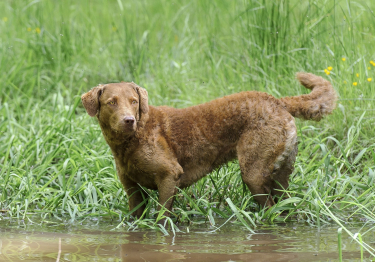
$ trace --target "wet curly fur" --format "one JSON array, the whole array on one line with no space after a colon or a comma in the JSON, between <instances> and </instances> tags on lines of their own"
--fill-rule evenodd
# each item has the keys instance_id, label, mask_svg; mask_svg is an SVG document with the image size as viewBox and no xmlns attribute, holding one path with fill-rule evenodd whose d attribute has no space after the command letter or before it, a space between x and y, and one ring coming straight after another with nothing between
<instances>
[{"instance_id":1,"label":"wet curly fur","mask_svg":"<svg viewBox=\"0 0 375 262\"><path fill-rule=\"evenodd\" d=\"M327 80L309 73L298 73L297 78L303 86L312 90L309 94L277 99L267 93L250 91L229 95L203 104L181 109L163 106L155 107L148 104L148 95L146 90L133 83L127 82L100 85L82 95L82 102L89 115L97 117L104 137L111 149L115 160L117 173L129 197L129 207L131 211L143 202L143 196L139 186L159 190L159 203L171 211L176 189L188 187L218 167L234 159L238 159L243 180L260 205L269 207L273 205L276 198L282 195L280 190L288 187L289 176L292 172L297 152L297 135L294 117L318 121L324 116L331 113L335 107L337 98L335 91ZM144 211L145 203L132 214L140 217Z\"/></svg>"}]
</instances>

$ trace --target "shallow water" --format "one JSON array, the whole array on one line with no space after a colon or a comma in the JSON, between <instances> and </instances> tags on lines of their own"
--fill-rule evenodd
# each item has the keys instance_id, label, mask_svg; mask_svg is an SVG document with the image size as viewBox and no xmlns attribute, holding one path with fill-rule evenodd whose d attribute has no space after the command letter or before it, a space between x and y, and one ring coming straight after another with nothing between
<instances>
[{"instance_id":1,"label":"shallow water","mask_svg":"<svg viewBox=\"0 0 375 262\"><path fill-rule=\"evenodd\" d=\"M229 223L215 233L207 233L213 229L207 225L193 226L188 233L178 233L174 236L166 236L159 232L148 230L133 232L128 232L123 229L115 229L116 224L111 225L107 223L79 225L64 225L51 223L43 226L18 224L0 221L0 261L158 261L297 261L338 261L337 234L337 227L333 225L324 227L320 231L316 228L299 224L256 227L256 234L249 233L245 228ZM360 261L359 245L352 241L348 235L344 233L343 238L344 261ZM365 239L375 240L375 234L371 232L365 235ZM358 232L359 228L350 228L351 232ZM181 228L184 232L187 228Z\"/></svg>"}]
</instances>

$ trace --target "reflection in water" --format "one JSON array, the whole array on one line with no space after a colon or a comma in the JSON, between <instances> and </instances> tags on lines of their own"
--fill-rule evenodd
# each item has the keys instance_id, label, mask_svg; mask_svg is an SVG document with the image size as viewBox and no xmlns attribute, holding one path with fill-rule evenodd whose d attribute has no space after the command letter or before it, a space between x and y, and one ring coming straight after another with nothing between
<instances>
[{"instance_id":1,"label":"reflection in water","mask_svg":"<svg viewBox=\"0 0 375 262\"><path fill-rule=\"evenodd\" d=\"M208 229L198 228L188 233L179 233L175 236L165 236L158 232L149 231L139 232L119 232L119 230L109 231L115 226L107 226L98 230L98 227L80 227L52 228L29 226L24 230L0 224L0 261L56 261L60 251L61 252L59 261L129 261L133 262L142 261L254 261L338 261L337 246L337 227L326 228L320 232L315 228L299 225L294 227L286 225L259 228L256 234L250 234L241 227L235 226L228 226L219 232L213 233L207 233ZM344 243L344 258L348 261L354 261L360 258L359 247L347 237ZM369 233L368 238L374 238L374 233Z\"/></svg>"}]
</instances>

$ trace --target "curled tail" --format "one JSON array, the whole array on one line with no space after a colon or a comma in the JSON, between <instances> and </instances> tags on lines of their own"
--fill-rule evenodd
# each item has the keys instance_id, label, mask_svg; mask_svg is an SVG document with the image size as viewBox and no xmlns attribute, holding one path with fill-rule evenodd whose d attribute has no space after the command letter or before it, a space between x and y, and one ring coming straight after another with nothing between
<instances>
[{"instance_id":1,"label":"curled tail","mask_svg":"<svg viewBox=\"0 0 375 262\"><path fill-rule=\"evenodd\" d=\"M308 120L313 120L318 121L322 119L326 115L332 113L336 106L337 95L330 82L320 77L310 73L305 73L299 72L296 76L302 85L307 88L312 90L311 93L303 95L290 97L286 97L280 98L280 101L283 102L288 112L295 117L302 118Z\"/></svg>"}]
</instances>

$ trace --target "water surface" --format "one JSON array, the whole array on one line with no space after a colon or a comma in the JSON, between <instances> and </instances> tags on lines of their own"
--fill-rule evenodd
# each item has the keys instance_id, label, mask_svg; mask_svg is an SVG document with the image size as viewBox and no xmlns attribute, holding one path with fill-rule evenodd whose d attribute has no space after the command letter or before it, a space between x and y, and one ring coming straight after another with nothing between
<instances>
[{"instance_id":1,"label":"water surface","mask_svg":"<svg viewBox=\"0 0 375 262\"><path fill-rule=\"evenodd\" d=\"M157 261L267 261L338 261L337 234L337 227L333 225L324 227L320 231L316 228L301 224L287 224L272 226L263 226L255 228L256 234L252 234L243 227L229 223L218 231L211 233L212 229L208 224L190 227L188 234L185 227L180 228L186 232L168 236L151 230L140 230L136 232L127 232L124 228L116 229L117 224L103 223L88 223L84 225L56 224L34 225L27 225L6 221L0 221L0 261ZM360 249L357 243L353 242L348 235L343 234L344 261L360 261ZM373 232L366 234L366 239L375 239L375 235ZM351 232L358 232L359 228L351 228Z\"/></svg>"}]
</instances>

